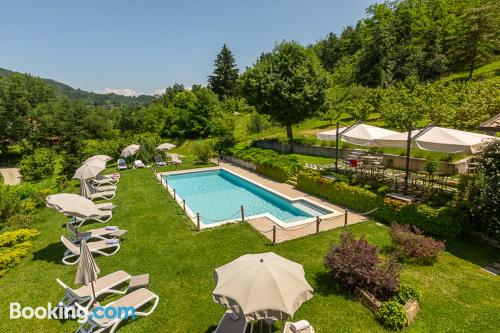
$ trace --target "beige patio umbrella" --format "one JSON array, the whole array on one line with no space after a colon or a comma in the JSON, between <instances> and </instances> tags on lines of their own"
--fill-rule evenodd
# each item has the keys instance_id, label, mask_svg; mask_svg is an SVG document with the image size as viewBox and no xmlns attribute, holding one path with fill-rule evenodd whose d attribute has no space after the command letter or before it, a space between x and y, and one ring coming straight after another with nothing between
<instances>
[{"instance_id":1,"label":"beige patio umbrella","mask_svg":"<svg viewBox=\"0 0 500 333\"><path fill-rule=\"evenodd\" d=\"M96 176L106 168L106 162L99 159L95 159L88 162L83 163L76 171L73 177L71 178L83 180L96 177Z\"/></svg>"},{"instance_id":2,"label":"beige patio umbrella","mask_svg":"<svg viewBox=\"0 0 500 333\"><path fill-rule=\"evenodd\" d=\"M131 144L122 150L121 155L122 157L127 158L132 156L135 155L140 148L140 145L136 144Z\"/></svg>"},{"instance_id":3,"label":"beige patio umbrella","mask_svg":"<svg viewBox=\"0 0 500 333\"><path fill-rule=\"evenodd\" d=\"M113 158L109 156L105 155L95 155L90 157L83 163L87 163L90 162L94 160L100 160L106 162L111 161Z\"/></svg>"},{"instance_id":4,"label":"beige patio umbrella","mask_svg":"<svg viewBox=\"0 0 500 333\"><path fill-rule=\"evenodd\" d=\"M239 316L248 320L259 320L268 318L276 320L283 320L293 315L299 307L313 296L313 289L306 280L303 266L280 256L272 252L257 254L246 254L227 264L215 269L214 276L216 287L213 293L214 301L229 308Z\"/></svg>"},{"instance_id":5,"label":"beige patio umbrella","mask_svg":"<svg viewBox=\"0 0 500 333\"><path fill-rule=\"evenodd\" d=\"M155 148L158 150L161 151L167 151L172 149L176 147L174 144L168 143L163 143L159 145Z\"/></svg>"},{"instance_id":6,"label":"beige patio umbrella","mask_svg":"<svg viewBox=\"0 0 500 333\"><path fill-rule=\"evenodd\" d=\"M47 207L55 209L65 215L85 219L101 215L100 211L97 207L92 201L84 197L80 196L76 194L66 193L60 193L58 194L50 195L46 197L46 203Z\"/></svg>"},{"instance_id":7,"label":"beige patio umbrella","mask_svg":"<svg viewBox=\"0 0 500 333\"><path fill-rule=\"evenodd\" d=\"M97 280L100 270L95 261L86 243L85 239L82 239L80 243L80 257L79 261L76 275L74 284L81 284L86 285L91 284L93 299L89 306L90 309L95 300L95 291L93 283Z\"/></svg>"}]
</instances>

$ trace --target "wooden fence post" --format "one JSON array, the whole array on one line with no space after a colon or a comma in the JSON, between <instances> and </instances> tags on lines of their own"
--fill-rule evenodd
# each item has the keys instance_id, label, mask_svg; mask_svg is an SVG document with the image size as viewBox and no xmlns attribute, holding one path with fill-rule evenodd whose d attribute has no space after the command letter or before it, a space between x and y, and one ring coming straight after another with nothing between
<instances>
[{"instance_id":1,"label":"wooden fence post","mask_svg":"<svg viewBox=\"0 0 500 333\"><path fill-rule=\"evenodd\" d=\"M318 215L317 217L316 215L316 235L318 235L320 230L320 224L321 220Z\"/></svg>"},{"instance_id":2,"label":"wooden fence post","mask_svg":"<svg viewBox=\"0 0 500 333\"><path fill-rule=\"evenodd\" d=\"M244 209L243 205L240 206L241 212L241 221L244 222Z\"/></svg>"},{"instance_id":3,"label":"wooden fence post","mask_svg":"<svg viewBox=\"0 0 500 333\"><path fill-rule=\"evenodd\" d=\"M185 199L183 201L183 208L184 214L186 212L186 208Z\"/></svg>"},{"instance_id":4,"label":"wooden fence post","mask_svg":"<svg viewBox=\"0 0 500 333\"><path fill-rule=\"evenodd\" d=\"M345 209L345 215L344 228L347 228L348 222L348 209Z\"/></svg>"},{"instance_id":5,"label":"wooden fence post","mask_svg":"<svg viewBox=\"0 0 500 333\"><path fill-rule=\"evenodd\" d=\"M196 214L197 226L197 231L200 231L201 230L200 223L200 217L199 213Z\"/></svg>"},{"instance_id":6,"label":"wooden fence post","mask_svg":"<svg viewBox=\"0 0 500 333\"><path fill-rule=\"evenodd\" d=\"M276 245L276 227L277 226L273 225L273 245Z\"/></svg>"},{"instance_id":7,"label":"wooden fence post","mask_svg":"<svg viewBox=\"0 0 500 333\"><path fill-rule=\"evenodd\" d=\"M174 187L173 192L173 196L175 202L176 200L176 191Z\"/></svg>"}]
</instances>

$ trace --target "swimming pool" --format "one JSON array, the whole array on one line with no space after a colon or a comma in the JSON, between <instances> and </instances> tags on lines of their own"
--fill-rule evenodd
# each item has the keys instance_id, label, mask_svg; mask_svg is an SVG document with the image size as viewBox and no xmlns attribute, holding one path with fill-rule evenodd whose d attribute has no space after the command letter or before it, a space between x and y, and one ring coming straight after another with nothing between
<instances>
[{"instance_id":1,"label":"swimming pool","mask_svg":"<svg viewBox=\"0 0 500 333\"><path fill-rule=\"evenodd\" d=\"M245 220L265 216L283 226L297 225L299 221L314 220L316 216L323 216L334 213L332 211L303 198L291 199L222 168L217 170L193 171L179 173L163 174L162 177L166 182L171 193L175 190L176 201L181 204L184 199L188 214L193 220L198 212L200 216L200 221L204 227L210 227L237 220L241 220L241 213L240 206L244 207Z\"/></svg>"}]
</instances>

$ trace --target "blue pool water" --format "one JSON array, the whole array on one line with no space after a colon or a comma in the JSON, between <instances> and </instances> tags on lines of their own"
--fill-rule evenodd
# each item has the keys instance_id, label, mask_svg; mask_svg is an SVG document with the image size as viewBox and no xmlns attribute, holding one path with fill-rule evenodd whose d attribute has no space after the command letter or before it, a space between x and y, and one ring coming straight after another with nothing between
<instances>
[{"instance_id":1,"label":"blue pool water","mask_svg":"<svg viewBox=\"0 0 500 333\"><path fill-rule=\"evenodd\" d=\"M244 205L245 216L251 216L265 213L269 213L286 223L292 222L318 215L323 215L331 213L306 201L292 202L244 179L224 170L207 171L168 175L162 177L168 181L169 186L175 189L178 196L185 200L187 205L193 213L200 213L201 221L205 224L217 223L223 220L233 220L240 217L240 206Z\"/></svg>"}]
</instances>

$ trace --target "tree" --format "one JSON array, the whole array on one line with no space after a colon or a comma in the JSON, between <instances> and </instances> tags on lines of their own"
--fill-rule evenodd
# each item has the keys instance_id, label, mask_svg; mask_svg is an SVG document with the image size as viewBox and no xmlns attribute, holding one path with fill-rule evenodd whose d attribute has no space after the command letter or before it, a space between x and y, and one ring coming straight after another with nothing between
<instances>
[{"instance_id":1,"label":"tree","mask_svg":"<svg viewBox=\"0 0 500 333\"><path fill-rule=\"evenodd\" d=\"M236 66L235 59L232 53L225 43L215 60L213 74L208 77L208 85L221 99L225 97L234 96L235 94L238 75L238 70Z\"/></svg>"},{"instance_id":2,"label":"tree","mask_svg":"<svg viewBox=\"0 0 500 333\"><path fill-rule=\"evenodd\" d=\"M459 19L460 25L454 37L452 38L454 46L452 50L456 57L458 62L463 64L468 67L469 74L467 80L471 80L474 69L478 62L486 60L491 57L493 52L498 46L499 29L500 25L499 18L499 10L500 6L494 2L490 2L477 7L467 8Z\"/></svg>"},{"instance_id":3,"label":"tree","mask_svg":"<svg viewBox=\"0 0 500 333\"><path fill-rule=\"evenodd\" d=\"M263 54L252 67L247 69L241 78L242 90L250 104L254 105L258 113L270 115L271 119L286 127L288 140L293 140L292 125L297 124L312 116L323 106L325 98L325 91L328 85L326 73L312 50L308 50L296 42L283 42L275 46L271 53Z\"/></svg>"}]
</instances>

